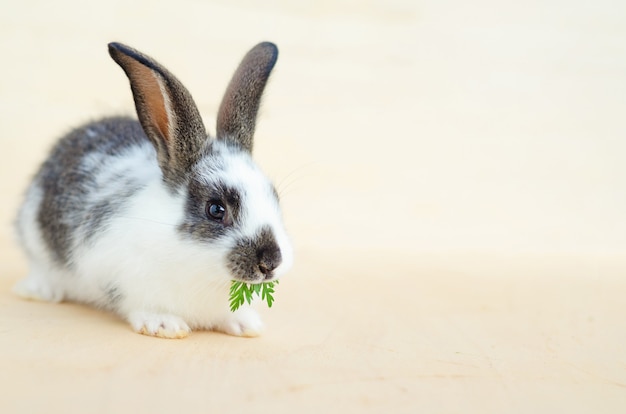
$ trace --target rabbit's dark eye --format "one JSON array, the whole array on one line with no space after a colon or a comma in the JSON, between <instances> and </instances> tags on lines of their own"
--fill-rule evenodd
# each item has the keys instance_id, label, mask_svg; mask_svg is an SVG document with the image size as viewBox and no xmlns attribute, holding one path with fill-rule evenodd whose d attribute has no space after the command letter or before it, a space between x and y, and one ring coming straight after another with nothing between
<instances>
[{"instance_id":1,"label":"rabbit's dark eye","mask_svg":"<svg viewBox=\"0 0 626 414\"><path fill-rule=\"evenodd\" d=\"M220 201L212 200L207 202L206 209L206 213L207 217L213 220L219 221L223 221L226 215L226 209Z\"/></svg>"}]
</instances>

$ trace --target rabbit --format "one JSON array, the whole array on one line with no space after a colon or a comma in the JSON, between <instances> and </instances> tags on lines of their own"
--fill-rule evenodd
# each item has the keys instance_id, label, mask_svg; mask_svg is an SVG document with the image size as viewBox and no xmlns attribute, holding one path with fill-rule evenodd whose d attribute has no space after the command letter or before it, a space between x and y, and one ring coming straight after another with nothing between
<instances>
[{"instance_id":1,"label":"rabbit","mask_svg":"<svg viewBox=\"0 0 626 414\"><path fill-rule=\"evenodd\" d=\"M232 313L228 306L231 280L258 283L276 280L290 269L293 261L293 249L284 226L276 189L251 158L257 114L264 89L278 56L275 44L263 41L246 54L230 81L218 111L216 137L209 137L190 93L168 70L151 58L128 46L118 43L108 44L109 54L128 76L139 121L128 117L111 117L92 122L73 130L55 145L30 184L16 219L17 237L29 261L29 274L15 285L14 290L21 297L54 302L69 301L90 305L120 315L137 333L166 338L184 338L193 330L214 330L237 336L258 336L264 325L255 309L247 304Z\"/></svg>"}]
</instances>

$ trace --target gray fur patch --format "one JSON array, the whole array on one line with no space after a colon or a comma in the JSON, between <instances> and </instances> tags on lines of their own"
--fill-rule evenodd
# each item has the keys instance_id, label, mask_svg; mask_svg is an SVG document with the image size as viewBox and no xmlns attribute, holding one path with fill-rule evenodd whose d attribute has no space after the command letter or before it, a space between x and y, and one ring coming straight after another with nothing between
<instances>
[{"instance_id":1,"label":"gray fur patch","mask_svg":"<svg viewBox=\"0 0 626 414\"><path fill-rule=\"evenodd\" d=\"M44 241L49 247L54 260L59 264L68 265L71 259L71 247L78 228L85 225L88 230L88 234L93 235L123 203L137 187L127 188L128 194L122 194L114 200L103 200L91 206L85 203L90 193L98 191L96 182L97 170L90 171L83 168L83 161L88 154L111 156L121 155L130 148L149 142L139 123L129 118L108 118L81 127L71 132L57 143L35 177L35 183L43 189L43 197L38 214L38 220Z\"/></svg>"},{"instance_id":2,"label":"gray fur patch","mask_svg":"<svg viewBox=\"0 0 626 414\"><path fill-rule=\"evenodd\" d=\"M116 310L119 304L123 298L123 296L118 286L114 285L110 285L104 289L105 299L104 308L111 310Z\"/></svg>"}]
</instances>

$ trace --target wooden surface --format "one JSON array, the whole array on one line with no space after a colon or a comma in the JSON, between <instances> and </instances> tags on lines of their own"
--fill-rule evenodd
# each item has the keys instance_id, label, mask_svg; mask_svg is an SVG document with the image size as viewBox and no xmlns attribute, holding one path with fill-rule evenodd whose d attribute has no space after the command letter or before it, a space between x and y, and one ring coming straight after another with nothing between
<instances>
[{"instance_id":1,"label":"wooden surface","mask_svg":"<svg viewBox=\"0 0 626 414\"><path fill-rule=\"evenodd\" d=\"M626 162L626 6L618 2L546 1L503 5L499 2L381 0L328 2L179 1L176 5L151 1L95 3L64 1L7 3L0 15L0 123L2 127L0 273L0 413L241 412L626 413ZM78 305L26 302L9 293L12 284L26 273L26 261L13 241L11 225L24 187L56 138L74 125L102 115L133 113L132 100L125 76L107 55L106 42L120 40L151 54L177 75L192 92L212 132L220 97L238 61L251 46L264 39L278 43L281 54L261 111L255 151L257 160L280 187L287 224L296 246L296 264L277 289L275 307L263 310L267 330L260 338L246 339L199 331L184 340L161 340L138 335L116 317Z\"/></svg>"}]
</instances>

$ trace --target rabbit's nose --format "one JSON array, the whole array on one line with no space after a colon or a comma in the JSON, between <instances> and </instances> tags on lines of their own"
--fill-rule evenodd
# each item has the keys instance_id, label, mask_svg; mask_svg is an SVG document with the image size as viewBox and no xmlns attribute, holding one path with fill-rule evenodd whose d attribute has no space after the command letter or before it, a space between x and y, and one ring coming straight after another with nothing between
<instances>
[{"instance_id":1,"label":"rabbit's nose","mask_svg":"<svg viewBox=\"0 0 626 414\"><path fill-rule=\"evenodd\" d=\"M257 256L259 261L258 266L261 273L267 278L271 277L274 270L281 264L282 260L282 256L279 248L276 244L272 244L261 249L257 252Z\"/></svg>"}]
</instances>

